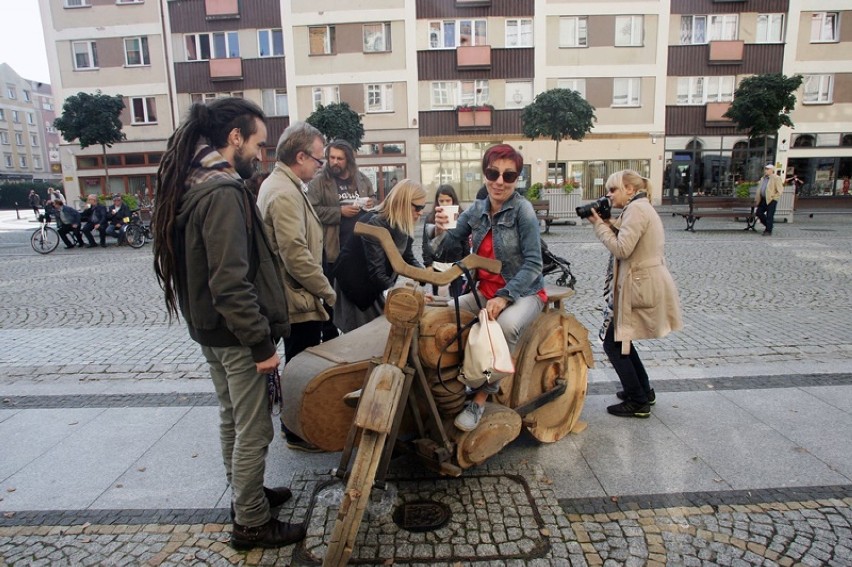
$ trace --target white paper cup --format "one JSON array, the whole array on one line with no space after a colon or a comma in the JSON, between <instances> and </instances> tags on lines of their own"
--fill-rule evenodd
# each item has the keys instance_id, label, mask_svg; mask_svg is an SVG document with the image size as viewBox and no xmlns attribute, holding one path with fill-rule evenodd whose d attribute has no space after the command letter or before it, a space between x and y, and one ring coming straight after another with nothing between
<instances>
[{"instance_id":1,"label":"white paper cup","mask_svg":"<svg viewBox=\"0 0 852 567\"><path fill-rule=\"evenodd\" d=\"M445 227L447 229L451 229L456 228L457 224L457 220L459 215L459 205L449 205L442 207L444 213L448 215L448 221Z\"/></svg>"}]
</instances>

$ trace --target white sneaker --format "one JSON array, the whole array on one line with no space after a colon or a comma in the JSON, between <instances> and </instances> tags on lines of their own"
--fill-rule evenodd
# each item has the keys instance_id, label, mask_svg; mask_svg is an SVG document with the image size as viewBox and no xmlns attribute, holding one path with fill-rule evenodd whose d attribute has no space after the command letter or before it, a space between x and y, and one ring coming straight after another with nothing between
<instances>
[{"instance_id":1,"label":"white sneaker","mask_svg":"<svg viewBox=\"0 0 852 567\"><path fill-rule=\"evenodd\" d=\"M472 401L466 405L464 410L454 419L454 426L463 431L472 431L478 426L484 412L484 407Z\"/></svg>"}]
</instances>

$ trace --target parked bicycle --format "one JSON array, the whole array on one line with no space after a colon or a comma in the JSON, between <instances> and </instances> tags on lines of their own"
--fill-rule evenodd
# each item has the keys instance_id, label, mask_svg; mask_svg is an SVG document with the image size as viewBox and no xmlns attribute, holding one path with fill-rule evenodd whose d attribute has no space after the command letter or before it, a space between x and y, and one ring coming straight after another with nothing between
<instances>
[{"instance_id":1,"label":"parked bicycle","mask_svg":"<svg viewBox=\"0 0 852 567\"><path fill-rule=\"evenodd\" d=\"M124 227L124 237L127 244L135 249L141 248L146 242L153 240L153 235L150 226L150 221L146 224L142 219L142 212L147 212L150 218L150 211L143 209L134 209L131 213L130 222Z\"/></svg>"},{"instance_id":2,"label":"parked bicycle","mask_svg":"<svg viewBox=\"0 0 852 567\"><path fill-rule=\"evenodd\" d=\"M39 217L40 226L34 231L31 237L31 246L38 254L48 254L54 251L59 246L60 238L58 231L49 225L50 219L47 215L41 214Z\"/></svg>"}]
</instances>

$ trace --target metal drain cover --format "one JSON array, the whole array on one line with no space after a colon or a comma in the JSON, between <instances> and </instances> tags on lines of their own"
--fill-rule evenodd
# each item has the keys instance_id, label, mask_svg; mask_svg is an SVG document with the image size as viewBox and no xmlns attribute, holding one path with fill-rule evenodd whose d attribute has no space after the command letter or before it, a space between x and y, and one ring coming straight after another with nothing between
<instances>
[{"instance_id":1,"label":"metal drain cover","mask_svg":"<svg viewBox=\"0 0 852 567\"><path fill-rule=\"evenodd\" d=\"M442 503L429 500L419 500L406 503L399 506L394 510L393 517L394 523L400 528L412 532L426 532L439 529L448 523L452 515L449 507Z\"/></svg>"}]
</instances>

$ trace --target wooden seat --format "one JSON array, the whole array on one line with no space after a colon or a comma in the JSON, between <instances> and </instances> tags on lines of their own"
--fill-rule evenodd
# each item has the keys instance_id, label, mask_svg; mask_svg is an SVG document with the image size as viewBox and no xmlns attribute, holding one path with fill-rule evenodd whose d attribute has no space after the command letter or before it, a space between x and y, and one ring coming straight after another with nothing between
<instances>
[{"instance_id":1,"label":"wooden seat","mask_svg":"<svg viewBox=\"0 0 852 567\"><path fill-rule=\"evenodd\" d=\"M574 295L575 291L573 289L549 285L545 285L545 292L548 298L547 304L545 305L544 310L548 311L552 309L563 310L565 301Z\"/></svg>"}]
</instances>

